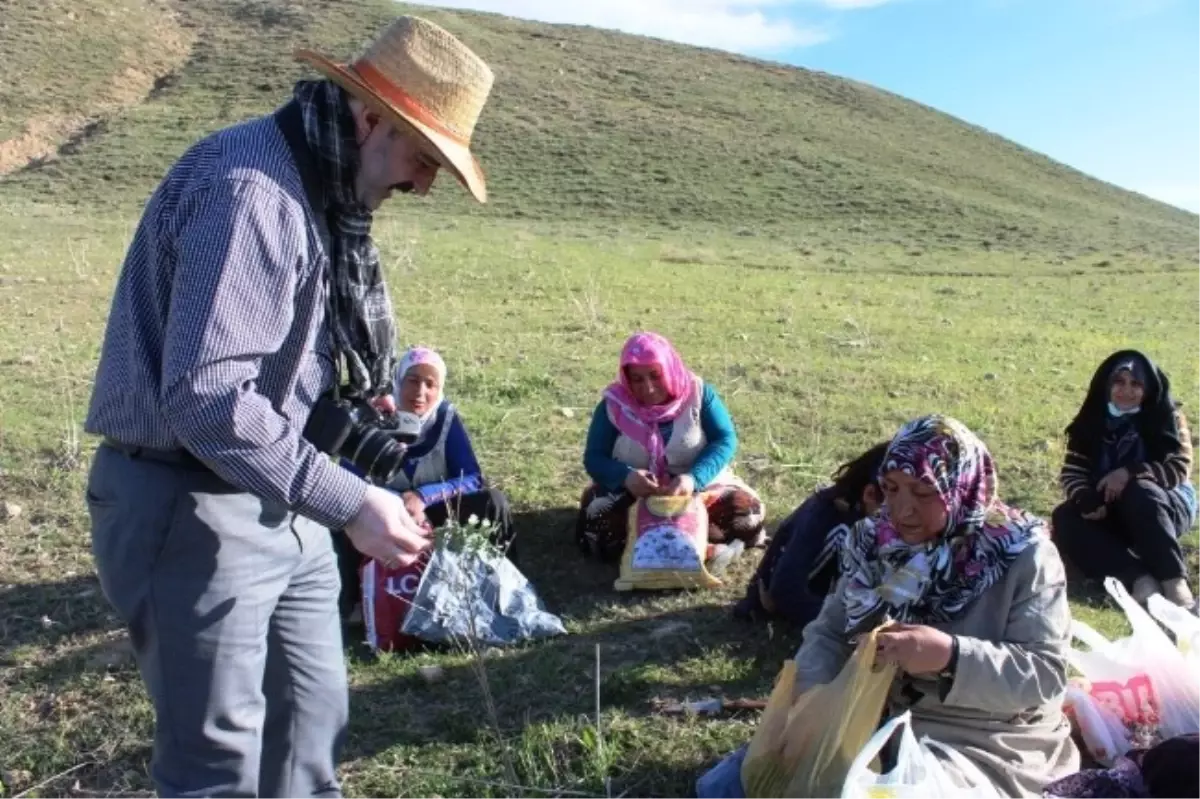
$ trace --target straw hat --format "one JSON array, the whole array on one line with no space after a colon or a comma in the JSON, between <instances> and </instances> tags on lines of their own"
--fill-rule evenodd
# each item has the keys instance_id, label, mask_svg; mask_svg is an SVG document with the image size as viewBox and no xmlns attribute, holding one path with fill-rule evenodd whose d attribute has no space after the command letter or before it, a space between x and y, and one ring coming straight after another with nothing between
<instances>
[{"instance_id":1,"label":"straw hat","mask_svg":"<svg viewBox=\"0 0 1200 799\"><path fill-rule=\"evenodd\" d=\"M404 15L393 22L368 46L365 53L351 63L343 66L313 51L300 48L294 55L363 101L401 129L413 130L440 154L444 167L450 170L481 204L487 200L484 174L470 150L471 137L495 78L492 71L481 58L446 30L422 18Z\"/></svg>"}]
</instances>

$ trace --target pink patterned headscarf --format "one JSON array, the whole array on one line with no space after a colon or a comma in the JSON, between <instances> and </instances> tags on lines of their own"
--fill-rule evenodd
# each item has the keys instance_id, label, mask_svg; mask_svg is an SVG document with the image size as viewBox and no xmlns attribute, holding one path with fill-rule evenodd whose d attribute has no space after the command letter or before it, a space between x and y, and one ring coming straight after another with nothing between
<instances>
[{"instance_id":1,"label":"pink patterned headscarf","mask_svg":"<svg viewBox=\"0 0 1200 799\"><path fill-rule=\"evenodd\" d=\"M654 332L643 332L634 335L627 340L622 350L617 379L604 390L609 418L621 432L644 447L650 455L651 470L660 481L668 478L664 442L658 426L678 417L689 400L699 396L702 384L699 378L688 370L678 352L666 338ZM669 399L660 405L650 406L640 403L632 391L626 369L630 366L658 365Z\"/></svg>"}]
</instances>

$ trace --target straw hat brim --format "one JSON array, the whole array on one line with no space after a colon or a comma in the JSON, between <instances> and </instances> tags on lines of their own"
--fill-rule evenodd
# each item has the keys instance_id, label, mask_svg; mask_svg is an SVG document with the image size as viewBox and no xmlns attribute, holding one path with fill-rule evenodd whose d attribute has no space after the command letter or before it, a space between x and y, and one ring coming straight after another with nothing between
<instances>
[{"instance_id":1,"label":"straw hat brim","mask_svg":"<svg viewBox=\"0 0 1200 799\"><path fill-rule=\"evenodd\" d=\"M453 140L413 118L391 104L347 68L311 50L302 49L295 52L295 58L310 65L326 77L371 106L398 127L415 133L440 155L443 167L452 173L470 192L479 203L487 203L486 181L480 165L467 146Z\"/></svg>"}]
</instances>

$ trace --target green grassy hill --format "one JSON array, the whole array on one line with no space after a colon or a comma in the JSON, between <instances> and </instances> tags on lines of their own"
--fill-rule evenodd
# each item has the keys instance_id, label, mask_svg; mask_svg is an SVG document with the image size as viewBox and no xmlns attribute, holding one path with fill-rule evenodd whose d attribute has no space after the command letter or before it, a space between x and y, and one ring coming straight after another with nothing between
<instances>
[{"instance_id":1,"label":"green grassy hill","mask_svg":"<svg viewBox=\"0 0 1200 799\"><path fill-rule=\"evenodd\" d=\"M607 31L523 22L492 15L404 8L386 0L125 0L121 3L9 0L0 34L0 99L7 111L2 137L52 107L60 114L94 121L56 157L12 174L0 184L0 196L109 204L140 203L171 161L200 133L271 109L304 72L289 56L294 46L311 45L343 58L398 10L416 10L448 26L494 65L498 83L477 135L478 149L491 183L493 202L486 208L472 208L461 192L438 188L430 212L548 220L603 220L640 226L705 227L823 242L864 236L908 246L1054 250L1065 255L1094 251L1139 253L1193 259L1198 241L1196 216L1105 184L956 119L873 87L817 72ZM105 105L96 100L133 68L155 77L146 96ZM84 64L85 82L62 65Z\"/></svg>"}]
</instances>

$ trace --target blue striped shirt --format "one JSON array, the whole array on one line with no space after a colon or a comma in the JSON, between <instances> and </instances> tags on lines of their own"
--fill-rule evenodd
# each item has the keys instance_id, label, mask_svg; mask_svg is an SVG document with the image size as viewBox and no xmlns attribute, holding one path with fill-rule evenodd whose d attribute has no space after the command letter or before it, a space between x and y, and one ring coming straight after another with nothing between
<instances>
[{"instance_id":1,"label":"blue striped shirt","mask_svg":"<svg viewBox=\"0 0 1200 799\"><path fill-rule=\"evenodd\" d=\"M344 527L361 506L367 483L339 466L300 436L314 402L336 379L325 321L324 249L307 204L299 172L274 118L267 116L221 130L194 144L173 167L150 198L126 256L115 291L85 429L132 446L188 450L229 483L268 501L285 506L331 528Z\"/></svg>"}]
</instances>

